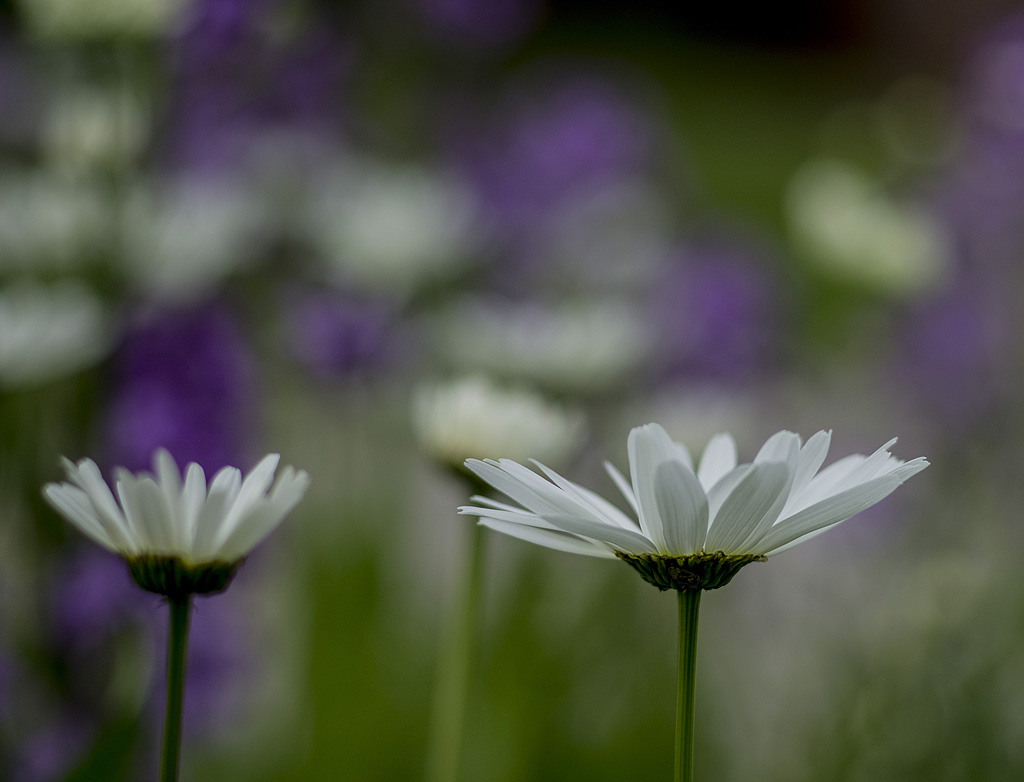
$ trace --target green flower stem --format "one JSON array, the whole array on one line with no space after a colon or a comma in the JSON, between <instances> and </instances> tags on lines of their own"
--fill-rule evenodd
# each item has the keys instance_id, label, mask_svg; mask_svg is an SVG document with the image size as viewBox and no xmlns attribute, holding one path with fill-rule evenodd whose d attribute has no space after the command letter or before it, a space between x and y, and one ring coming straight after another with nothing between
<instances>
[{"instance_id":1,"label":"green flower stem","mask_svg":"<svg viewBox=\"0 0 1024 782\"><path fill-rule=\"evenodd\" d=\"M182 713L189 625L192 602L192 595L184 594L168 598L170 612L167 666L167 690L165 720L161 762L160 782L177 782L178 778L181 736Z\"/></svg>"},{"instance_id":2,"label":"green flower stem","mask_svg":"<svg viewBox=\"0 0 1024 782\"><path fill-rule=\"evenodd\" d=\"M473 652L478 631L482 568L482 546L485 528L473 523L469 529L458 590L439 659L430 736L427 750L426 782L454 782L458 779L462 750L466 708Z\"/></svg>"},{"instance_id":3,"label":"green flower stem","mask_svg":"<svg viewBox=\"0 0 1024 782\"><path fill-rule=\"evenodd\" d=\"M695 699L697 638L701 589L678 590L679 631L676 723L675 762L674 782L693 782L694 705Z\"/></svg>"}]
</instances>

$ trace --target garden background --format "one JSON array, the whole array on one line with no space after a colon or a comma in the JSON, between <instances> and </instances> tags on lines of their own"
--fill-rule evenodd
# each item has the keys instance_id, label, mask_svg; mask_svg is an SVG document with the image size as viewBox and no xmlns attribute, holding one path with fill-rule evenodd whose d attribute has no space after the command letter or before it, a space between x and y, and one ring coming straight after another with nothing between
<instances>
[{"instance_id":1,"label":"garden background","mask_svg":"<svg viewBox=\"0 0 1024 782\"><path fill-rule=\"evenodd\" d=\"M0 778L21 781L142 779L155 764L161 709L163 609L133 587L120 560L93 547L43 503L39 487L61 477L59 456L143 470L156 446L213 471L227 463L246 469L271 450L313 477L307 500L247 562L230 593L197 602L190 659L183 779L266 782L417 779L422 773L439 640L471 519L455 515L470 493L416 434L412 399L429 384L471 375L534 390L586 418L585 433L555 469L604 493L603 458L623 468L628 428L655 420L696 451L717 431L733 431L746 461L772 431L834 429L835 454L869 450L899 434L898 456L926 455L934 466L886 502L830 535L743 571L730 589L706 596L699 662L697 776L708 780L925 782L1019 780L1024 772L1024 572L1020 565L1024 359L1020 302L1024 231L1024 11L999 0L958 4L872 0L693 3L671 12L657 4L500 0L3 0L0 4ZM667 779L673 738L675 604L616 563L572 557L487 533L481 637L470 691L464 779L495 781Z\"/></svg>"}]
</instances>

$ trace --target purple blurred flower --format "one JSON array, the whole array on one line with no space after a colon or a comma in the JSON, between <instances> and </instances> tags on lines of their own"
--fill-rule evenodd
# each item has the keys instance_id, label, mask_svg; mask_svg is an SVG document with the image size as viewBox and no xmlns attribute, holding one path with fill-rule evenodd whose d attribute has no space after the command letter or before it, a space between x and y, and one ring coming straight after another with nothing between
<instances>
[{"instance_id":1,"label":"purple blurred flower","mask_svg":"<svg viewBox=\"0 0 1024 782\"><path fill-rule=\"evenodd\" d=\"M166 310L151 314L131 328L115 360L115 379L108 417L108 438L112 461L130 470L149 469L154 448L166 447L180 465L194 460L210 473L225 465L244 461L245 438L253 410L254 363L234 318L224 306L211 304L180 310Z\"/></svg>"},{"instance_id":2,"label":"purple blurred flower","mask_svg":"<svg viewBox=\"0 0 1024 782\"><path fill-rule=\"evenodd\" d=\"M280 0L193 0L178 43L184 67L196 67L204 63L208 64L220 57L234 53L257 35L259 21Z\"/></svg>"},{"instance_id":3,"label":"purple blurred flower","mask_svg":"<svg viewBox=\"0 0 1024 782\"><path fill-rule=\"evenodd\" d=\"M936 409L946 423L960 421L966 424L974 420L995 401L1000 382L997 374L1002 336L999 308L968 283L962 282L945 294L921 305L911 312L901 330L904 335L902 349L896 359L896 366L910 391Z\"/></svg>"},{"instance_id":4,"label":"purple blurred flower","mask_svg":"<svg viewBox=\"0 0 1024 782\"><path fill-rule=\"evenodd\" d=\"M121 558L110 553L90 547L62 562L54 582L52 618L57 641L63 644L87 645L100 641L129 622L147 616L156 604L155 599L137 589L132 582Z\"/></svg>"},{"instance_id":5,"label":"purple blurred flower","mask_svg":"<svg viewBox=\"0 0 1024 782\"><path fill-rule=\"evenodd\" d=\"M973 54L968 58L965 98L965 106L970 128L977 129L982 128L1001 133L1013 134L1024 139L1024 13L1017 13L1010 16L981 36L975 45Z\"/></svg>"},{"instance_id":6,"label":"purple blurred flower","mask_svg":"<svg viewBox=\"0 0 1024 782\"><path fill-rule=\"evenodd\" d=\"M961 98L961 114L964 121L964 137L954 163L938 183L936 202L949 228L956 234L968 264L999 265L1016 262L1021 233L1024 228L1024 14L1017 13L979 38L968 62Z\"/></svg>"},{"instance_id":7,"label":"purple blurred flower","mask_svg":"<svg viewBox=\"0 0 1024 782\"><path fill-rule=\"evenodd\" d=\"M654 303L662 335L663 365L668 375L688 374L704 379L740 380L768 367L778 354L781 321L780 302L764 259L727 243L705 242L692 245L681 252L656 285Z\"/></svg>"},{"instance_id":8,"label":"purple blurred flower","mask_svg":"<svg viewBox=\"0 0 1024 782\"><path fill-rule=\"evenodd\" d=\"M976 134L965 143L958 159L937 187L936 198L937 210L963 251L967 252L966 260L981 263L1013 252L1019 243L1020 230L1024 222L1024 142L983 134Z\"/></svg>"},{"instance_id":9,"label":"purple blurred flower","mask_svg":"<svg viewBox=\"0 0 1024 782\"><path fill-rule=\"evenodd\" d=\"M183 705L185 734L191 740L209 740L212 730L219 734L235 724L252 685L257 659L252 653L253 643L248 631L251 612L245 612L231 593L195 599L190 622L189 644ZM153 666L150 684L149 717L156 725L161 723L165 703L167 628L167 611L153 612L150 628L153 645L158 652Z\"/></svg>"},{"instance_id":10,"label":"purple blurred flower","mask_svg":"<svg viewBox=\"0 0 1024 782\"><path fill-rule=\"evenodd\" d=\"M236 166L247 160L252 144L264 135L283 130L320 135L335 130L343 107L343 87L351 68L351 48L326 30L313 29L284 42L271 37L259 23L278 0L262 0L246 3L232 0L221 5L209 0L194 14L193 23L177 43L173 115L174 119L169 136L170 154L175 163L206 169Z\"/></svg>"},{"instance_id":11,"label":"purple blurred flower","mask_svg":"<svg viewBox=\"0 0 1024 782\"><path fill-rule=\"evenodd\" d=\"M578 77L516 96L489 127L469 133L457 142L456 152L477 188L483 207L501 231L526 231L569 200L636 174L647 163L652 143L652 127L637 105L612 85L594 78Z\"/></svg>"},{"instance_id":12,"label":"purple blurred flower","mask_svg":"<svg viewBox=\"0 0 1024 782\"><path fill-rule=\"evenodd\" d=\"M411 0L424 21L441 42L464 49L485 50L503 49L520 41L530 30L539 17L541 10L541 0Z\"/></svg>"},{"instance_id":13,"label":"purple blurred flower","mask_svg":"<svg viewBox=\"0 0 1024 782\"><path fill-rule=\"evenodd\" d=\"M4 651L0 649L0 722L9 719L13 711L10 707L13 702L13 687L16 675L14 664Z\"/></svg>"},{"instance_id":14,"label":"purple blurred flower","mask_svg":"<svg viewBox=\"0 0 1024 782\"><path fill-rule=\"evenodd\" d=\"M286 324L288 345L293 355L313 373L320 376L342 375L379 364L386 357L392 345L393 312L391 307L381 303L353 300L341 294L324 291L302 291L293 293L286 302Z\"/></svg>"},{"instance_id":15,"label":"purple blurred flower","mask_svg":"<svg viewBox=\"0 0 1024 782\"><path fill-rule=\"evenodd\" d=\"M31 67L32 62L20 45L0 31L0 141L20 145L38 142L38 125L47 97L47 90L40 82L38 70Z\"/></svg>"},{"instance_id":16,"label":"purple blurred flower","mask_svg":"<svg viewBox=\"0 0 1024 782\"><path fill-rule=\"evenodd\" d=\"M92 737L92 730L89 719L66 716L31 736L19 746L11 782L55 782L66 779L77 763L81 761Z\"/></svg>"},{"instance_id":17,"label":"purple blurred flower","mask_svg":"<svg viewBox=\"0 0 1024 782\"><path fill-rule=\"evenodd\" d=\"M192 618L189 643L188 668L184 699L185 721L190 731L204 731L214 726L232 724L231 716L236 713L252 680L254 657L246 651L250 648L239 609L229 598L197 599ZM163 684L162 677L158 676L159 686Z\"/></svg>"}]
</instances>

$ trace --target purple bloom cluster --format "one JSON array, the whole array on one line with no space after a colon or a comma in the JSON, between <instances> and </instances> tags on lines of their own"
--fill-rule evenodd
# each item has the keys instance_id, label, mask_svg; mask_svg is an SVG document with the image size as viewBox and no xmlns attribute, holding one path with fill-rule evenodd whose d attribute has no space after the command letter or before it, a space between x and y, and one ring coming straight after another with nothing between
<instances>
[{"instance_id":1,"label":"purple bloom cluster","mask_svg":"<svg viewBox=\"0 0 1024 782\"><path fill-rule=\"evenodd\" d=\"M1004 340L1002 319L998 310L988 305L983 294L966 284L919 305L910 313L905 324L902 355L898 356L904 379L920 398L928 402L950 427L955 422L967 425L996 401L1001 379L998 375L999 359L999 346Z\"/></svg>"},{"instance_id":2,"label":"purple bloom cluster","mask_svg":"<svg viewBox=\"0 0 1024 782\"><path fill-rule=\"evenodd\" d=\"M74 716L66 716L34 734L20 746L14 765L11 782L52 782L66 778L88 749L93 736L88 721Z\"/></svg>"},{"instance_id":3,"label":"purple bloom cluster","mask_svg":"<svg viewBox=\"0 0 1024 782\"><path fill-rule=\"evenodd\" d=\"M203 169L221 169L245 162L252 142L262 134L285 129L293 133L330 134L336 127L341 113L345 81L350 71L350 49L326 29L313 29L283 42L268 34L263 24L280 0L254 0L250 2L204 0L197 5L185 32L176 43L173 118L169 141L172 161L181 165Z\"/></svg>"},{"instance_id":4,"label":"purple bloom cluster","mask_svg":"<svg viewBox=\"0 0 1024 782\"><path fill-rule=\"evenodd\" d=\"M596 78L577 77L515 95L498 114L495 122L462 138L456 151L477 189L483 209L500 233L515 235L532 229L569 201L634 175L646 165L652 145L652 127L638 106L614 86Z\"/></svg>"},{"instance_id":5,"label":"purple bloom cluster","mask_svg":"<svg viewBox=\"0 0 1024 782\"><path fill-rule=\"evenodd\" d=\"M288 346L291 352L311 373L323 377L344 375L378 365L387 358L393 346L393 308L383 303L356 300L339 293L319 290L296 291L287 301L286 320Z\"/></svg>"},{"instance_id":6,"label":"purple bloom cluster","mask_svg":"<svg viewBox=\"0 0 1024 782\"><path fill-rule=\"evenodd\" d=\"M55 640L63 646L86 647L101 641L112 632L129 623L141 621L154 610L157 600L134 587L122 558L91 546L61 562L59 574L54 581L56 587L52 599L53 630L56 634Z\"/></svg>"},{"instance_id":7,"label":"purple bloom cluster","mask_svg":"<svg viewBox=\"0 0 1024 782\"><path fill-rule=\"evenodd\" d=\"M529 31L540 15L541 8L539 0L412 0L416 10L431 32L438 38L439 42L465 49L488 51L504 49L520 41Z\"/></svg>"},{"instance_id":8,"label":"purple bloom cluster","mask_svg":"<svg viewBox=\"0 0 1024 782\"><path fill-rule=\"evenodd\" d=\"M228 464L241 464L253 409L255 367L237 322L228 309L215 303L191 308L151 313L131 328L115 360L114 384L108 415L108 440L112 462L132 470L149 469L154 449L165 446L180 464L195 460L209 472Z\"/></svg>"},{"instance_id":9,"label":"purple bloom cluster","mask_svg":"<svg viewBox=\"0 0 1024 782\"><path fill-rule=\"evenodd\" d=\"M212 727L232 725L232 719L244 695L245 683L250 680L254 661L241 612L228 595L215 599L197 600L192 618L189 641L189 666L184 695L185 723L197 738L195 731L205 731ZM162 672L155 671L154 689L161 690L163 685Z\"/></svg>"},{"instance_id":10,"label":"purple bloom cluster","mask_svg":"<svg viewBox=\"0 0 1024 782\"><path fill-rule=\"evenodd\" d=\"M671 376L680 375L698 379L741 380L772 365L778 354L779 330L782 318L778 293L765 258L733 244L706 240L683 248L658 282L654 295L661 335L664 370Z\"/></svg>"},{"instance_id":11,"label":"purple bloom cluster","mask_svg":"<svg viewBox=\"0 0 1024 782\"><path fill-rule=\"evenodd\" d=\"M998 401L1002 360L1011 317L1017 305L1010 297L1018 284L1018 262L1024 243L1024 14L1018 14L981 37L968 67L960 105L964 136L957 156L936 185L935 208L952 237L955 256L955 270L943 291L918 304L908 313L902 350L897 353L898 370L909 387L945 419L970 423Z\"/></svg>"}]
</instances>

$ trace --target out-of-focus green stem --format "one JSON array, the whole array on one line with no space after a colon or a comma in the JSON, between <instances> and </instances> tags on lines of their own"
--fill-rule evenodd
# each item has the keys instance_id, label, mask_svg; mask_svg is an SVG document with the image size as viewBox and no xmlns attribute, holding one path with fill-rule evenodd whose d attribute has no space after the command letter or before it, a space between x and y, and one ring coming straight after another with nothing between
<instances>
[{"instance_id":1,"label":"out-of-focus green stem","mask_svg":"<svg viewBox=\"0 0 1024 782\"><path fill-rule=\"evenodd\" d=\"M467 699L474 648L478 633L480 594L481 590L483 527L477 524L471 524L468 533L457 592L443 641L438 667L433 710L427 754L426 782L454 782L458 779L462 752Z\"/></svg>"},{"instance_id":2,"label":"out-of-focus green stem","mask_svg":"<svg viewBox=\"0 0 1024 782\"><path fill-rule=\"evenodd\" d=\"M169 597L169 607L170 613L169 624L167 670L167 689L165 719L161 761L160 782L177 782L179 769L183 700L190 615L192 603L191 595Z\"/></svg>"},{"instance_id":3,"label":"out-of-focus green stem","mask_svg":"<svg viewBox=\"0 0 1024 782\"><path fill-rule=\"evenodd\" d=\"M674 782L693 782L694 705L695 699L697 638L701 589L678 590L679 631L676 724L675 759Z\"/></svg>"}]
</instances>

